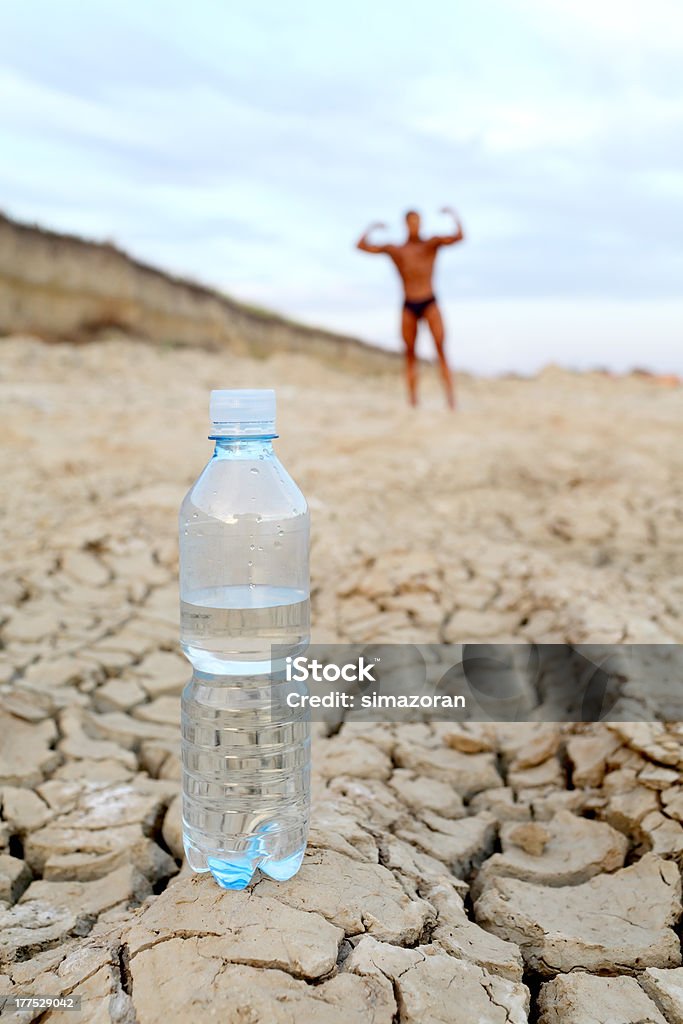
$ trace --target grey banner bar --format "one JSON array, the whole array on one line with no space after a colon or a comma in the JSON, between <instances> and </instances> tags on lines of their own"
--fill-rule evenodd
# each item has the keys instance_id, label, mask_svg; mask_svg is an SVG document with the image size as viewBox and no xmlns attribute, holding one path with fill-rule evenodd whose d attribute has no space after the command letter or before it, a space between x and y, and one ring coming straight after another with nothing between
<instances>
[{"instance_id":1,"label":"grey banner bar","mask_svg":"<svg viewBox=\"0 0 683 1024\"><path fill-rule=\"evenodd\" d=\"M683 645L440 644L310 645L303 654L273 647L272 700L280 715L286 707L294 718L302 716L334 725L346 720L391 722L444 721L543 721L566 722L683 720Z\"/></svg>"}]
</instances>

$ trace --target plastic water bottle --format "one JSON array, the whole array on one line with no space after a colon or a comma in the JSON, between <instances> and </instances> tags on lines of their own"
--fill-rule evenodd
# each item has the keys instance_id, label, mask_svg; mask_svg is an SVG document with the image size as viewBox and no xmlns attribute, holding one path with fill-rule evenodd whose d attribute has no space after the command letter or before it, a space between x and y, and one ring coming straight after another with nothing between
<instances>
[{"instance_id":1,"label":"plastic water bottle","mask_svg":"<svg viewBox=\"0 0 683 1024\"><path fill-rule=\"evenodd\" d=\"M218 390L211 393L213 456L180 506L180 556L181 645L194 670L182 697L183 844L189 864L196 873L210 871L221 887L244 889L257 869L281 881L294 875L300 867L308 835L310 795L310 725L306 711L290 709L282 698L283 676L275 671L285 657L305 650L309 637L309 514L305 499L276 456L272 443L275 436L275 393L270 390ZM273 663L272 645L277 645L278 664Z\"/></svg>"}]
</instances>

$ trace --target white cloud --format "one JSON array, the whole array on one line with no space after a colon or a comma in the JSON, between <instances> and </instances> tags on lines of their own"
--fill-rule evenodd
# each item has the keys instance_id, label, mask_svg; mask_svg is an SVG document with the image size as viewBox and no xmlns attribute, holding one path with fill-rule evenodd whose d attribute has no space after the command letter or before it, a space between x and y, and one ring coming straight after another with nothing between
<instances>
[{"instance_id":1,"label":"white cloud","mask_svg":"<svg viewBox=\"0 0 683 1024\"><path fill-rule=\"evenodd\" d=\"M586 41L588 37L614 52L623 53L624 44L632 44L641 52L645 49L657 51L679 51L683 41L683 8L678 0L517 0L519 10L536 18L551 35L566 39L568 31Z\"/></svg>"}]
</instances>

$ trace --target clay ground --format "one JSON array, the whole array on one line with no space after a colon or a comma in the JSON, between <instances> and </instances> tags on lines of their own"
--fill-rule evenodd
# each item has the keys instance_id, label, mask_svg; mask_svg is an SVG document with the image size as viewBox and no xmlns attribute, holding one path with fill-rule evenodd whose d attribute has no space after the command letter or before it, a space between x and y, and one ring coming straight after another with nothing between
<instances>
[{"instance_id":1,"label":"clay ground","mask_svg":"<svg viewBox=\"0 0 683 1024\"><path fill-rule=\"evenodd\" d=\"M223 893L209 880L181 872L177 699L189 672L177 649L176 514L181 497L208 457L207 400L211 386L277 386L281 457L309 498L313 516L313 627L317 640L681 642L681 391L638 376L621 379L547 371L536 380L461 381L459 415L448 415L432 378L425 381L423 408L408 412L399 380L344 375L300 356L260 361L113 340L79 348L15 339L2 342L3 572L0 597L4 664L0 687L0 993L79 994L82 1013L27 1011L21 1020L181 1024L187 1021L410 1024L592 1024L683 1021L683 988L679 923L683 848L683 729L678 725L563 726L345 725L332 737L317 726L314 748L314 816L309 849L300 875L284 885L261 879L244 893Z\"/></svg>"}]
</instances>

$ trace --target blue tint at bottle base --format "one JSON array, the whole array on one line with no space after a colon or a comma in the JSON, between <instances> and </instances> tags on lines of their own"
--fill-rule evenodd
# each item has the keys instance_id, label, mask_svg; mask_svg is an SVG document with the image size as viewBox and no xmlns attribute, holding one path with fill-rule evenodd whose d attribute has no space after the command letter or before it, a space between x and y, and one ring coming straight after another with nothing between
<instances>
[{"instance_id":1,"label":"blue tint at bottle base","mask_svg":"<svg viewBox=\"0 0 683 1024\"><path fill-rule=\"evenodd\" d=\"M279 860L272 858L264 848L265 834L277 830L277 825L268 825L263 830L263 835L253 837L247 850L242 854L235 854L228 858L207 857L208 868L214 878L222 888L233 890L243 890L250 882L258 868L264 874L276 881L286 881L297 873L301 865L306 847L305 843L293 853Z\"/></svg>"}]
</instances>

